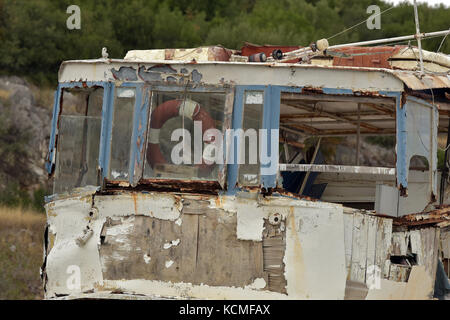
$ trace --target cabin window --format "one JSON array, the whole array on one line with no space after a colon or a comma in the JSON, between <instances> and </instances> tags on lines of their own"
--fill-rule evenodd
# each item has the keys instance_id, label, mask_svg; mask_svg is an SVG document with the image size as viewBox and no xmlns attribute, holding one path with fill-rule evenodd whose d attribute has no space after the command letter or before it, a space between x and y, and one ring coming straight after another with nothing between
<instances>
[{"instance_id":1,"label":"cabin window","mask_svg":"<svg viewBox=\"0 0 450 320\"><path fill-rule=\"evenodd\" d=\"M239 178L238 180L240 184L250 186L259 185L260 180L259 159L259 152L260 152L258 143L259 139L259 131L262 127L263 107L263 91L246 91L244 97L243 121L242 125L243 135L241 136L239 161Z\"/></svg>"},{"instance_id":2,"label":"cabin window","mask_svg":"<svg viewBox=\"0 0 450 320\"><path fill-rule=\"evenodd\" d=\"M152 98L150 120L150 127L148 133L148 142L144 175L144 179L171 179L194 180L217 180L219 171L223 162L223 139L224 121L225 93L219 93L209 92L205 93L195 92L169 92L153 91Z\"/></svg>"},{"instance_id":3,"label":"cabin window","mask_svg":"<svg viewBox=\"0 0 450 320\"><path fill-rule=\"evenodd\" d=\"M110 172L109 177L113 180L128 180L129 171L130 151L133 122L133 118L136 92L135 88L125 87L119 87L115 89L114 106L114 111L112 129L111 151Z\"/></svg>"},{"instance_id":4,"label":"cabin window","mask_svg":"<svg viewBox=\"0 0 450 320\"><path fill-rule=\"evenodd\" d=\"M98 185L97 176L97 169L98 165L102 107L103 101L103 88L97 87L86 89L72 88L64 89L62 93L62 98L61 113L59 118L58 127L56 166L55 170L54 193L67 192L74 188L90 185Z\"/></svg>"}]
</instances>

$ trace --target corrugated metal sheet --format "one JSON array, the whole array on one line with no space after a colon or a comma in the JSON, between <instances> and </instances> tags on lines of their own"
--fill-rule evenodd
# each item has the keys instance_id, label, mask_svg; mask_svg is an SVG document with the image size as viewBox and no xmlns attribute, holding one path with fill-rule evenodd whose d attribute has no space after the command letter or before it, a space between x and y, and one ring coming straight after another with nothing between
<instances>
[{"instance_id":1,"label":"corrugated metal sheet","mask_svg":"<svg viewBox=\"0 0 450 320\"><path fill-rule=\"evenodd\" d=\"M450 88L450 80L449 75L427 74L420 78L417 73L410 72L404 71L394 71L394 74L401 80L410 88L414 90L425 90L431 88Z\"/></svg>"}]
</instances>

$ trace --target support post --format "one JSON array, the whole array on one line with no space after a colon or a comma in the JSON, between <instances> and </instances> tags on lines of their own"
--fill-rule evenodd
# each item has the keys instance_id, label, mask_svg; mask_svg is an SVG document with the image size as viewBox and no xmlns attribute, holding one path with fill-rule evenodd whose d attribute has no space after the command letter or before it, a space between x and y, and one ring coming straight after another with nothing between
<instances>
[{"instance_id":1,"label":"support post","mask_svg":"<svg viewBox=\"0 0 450 320\"><path fill-rule=\"evenodd\" d=\"M420 72L422 76L424 74L423 59L421 41L422 36L420 33L419 19L418 16L417 4L416 0L414 0L414 13L415 17L416 33L415 37L416 37L418 44L419 51L420 67Z\"/></svg>"},{"instance_id":2,"label":"support post","mask_svg":"<svg viewBox=\"0 0 450 320\"><path fill-rule=\"evenodd\" d=\"M315 162L316 157L320 147L321 139L323 138L319 137L317 144L315 148L315 150L311 160L311 164L314 164ZM310 174L309 170L305 175L305 177L303 181L299 192L298 192L301 196L303 192Z\"/></svg>"},{"instance_id":3,"label":"support post","mask_svg":"<svg viewBox=\"0 0 450 320\"><path fill-rule=\"evenodd\" d=\"M361 105L359 102L357 105L358 109L357 124L357 131L356 150L356 154L355 165L358 166L359 166L360 145L360 113Z\"/></svg>"},{"instance_id":4,"label":"support post","mask_svg":"<svg viewBox=\"0 0 450 320\"><path fill-rule=\"evenodd\" d=\"M450 117L449 120L447 136L446 146L444 158L444 166L442 169L441 177L440 186L439 204L442 205L444 201L445 190L446 186L446 182L449 174L448 159L448 151L450 143Z\"/></svg>"}]
</instances>

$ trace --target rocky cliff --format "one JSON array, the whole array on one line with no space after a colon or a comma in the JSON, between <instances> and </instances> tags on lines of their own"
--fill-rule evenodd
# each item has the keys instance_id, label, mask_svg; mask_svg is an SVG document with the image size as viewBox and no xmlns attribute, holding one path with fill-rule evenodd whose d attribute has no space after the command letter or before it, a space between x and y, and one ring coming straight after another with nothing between
<instances>
[{"instance_id":1,"label":"rocky cliff","mask_svg":"<svg viewBox=\"0 0 450 320\"><path fill-rule=\"evenodd\" d=\"M18 186L21 190L34 191L40 188L48 189L48 180L44 168L44 161L47 151L50 133L51 113L51 100L49 90L45 90L47 97L43 98L43 91L39 90L22 78L12 76L0 77L0 191L3 191L12 184Z\"/></svg>"}]
</instances>

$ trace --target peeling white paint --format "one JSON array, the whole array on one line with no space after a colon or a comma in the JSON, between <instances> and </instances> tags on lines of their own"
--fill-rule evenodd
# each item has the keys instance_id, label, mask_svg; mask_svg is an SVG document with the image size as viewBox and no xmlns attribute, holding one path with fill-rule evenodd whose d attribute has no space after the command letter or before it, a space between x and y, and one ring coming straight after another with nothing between
<instances>
[{"instance_id":1,"label":"peeling white paint","mask_svg":"<svg viewBox=\"0 0 450 320\"><path fill-rule=\"evenodd\" d=\"M180 239L175 239L177 240L174 240L168 243L165 243L163 246L164 249L168 249L174 246L176 246L180 243Z\"/></svg>"},{"instance_id":2,"label":"peeling white paint","mask_svg":"<svg viewBox=\"0 0 450 320\"><path fill-rule=\"evenodd\" d=\"M143 215L172 221L179 227L182 221L181 213L182 201L177 197L166 194L124 194L122 195L96 195L94 201L99 214L90 218L89 213L92 209L92 196L78 197L71 199L57 200L46 205L50 232L55 235L53 246L48 254L46 270L48 277L46 298L53 297L57 294L79 295L83 292L89 290L99 293L119 288L126 293L165 297L211 299L343 299L346 285L345 246L343 207L339 205L280 197L270 197L262 198L250 194L247 198L232 196L210 197L210 208L219 208L229 213L229 218L237 220L236 233L238 238L250 241L262 241L265 220L276 213L281 219L281 224L286 230L286 247L284 259L287 295L264 290L267 284L263 278L259 278L245 288L227 287L218 287L136 279L116 281L104 279L99 255L100 235L106 219L121 220L120 224L113 224L106 229L106 242L110 236L119 244L119 249L103 259L123 261L125 252L135 249L126 237L133 232L135 215ZM66 268L71 265L78 265L81 271L81 291L68 290L65 285L67 279ZM89 222L93 234L81 248L76 245L75 241ZM180 239L176 239L163 244L164 250L181 244ZM146 265L153 261L149 253L140 251L140 255ZM172 260L166 260L165 268L171 268L176 263Z\"/></svg>"},{"instance_id":3,"label":"peeling white paint","mask_svg":"<svg viewBox=\"0 0 450 320\"><path fill-rule=\"evenodd\" d=\"M262 234L264 227L264 218L266 218L266 214L261 208L257 208L256 203L250 203L246 202L241 204L237 209L237 238L243 240L262 241Z\"/></svg>"},{"instance_id":4,"label":"peeling white paint","mask_svg":"<svg viewBox=\"0 0 450 320\"><path fill-rule=\"evenodd\" d=\"M107 195L96 198L95 204L99 211L100 216L104 217L112 214L115 216L122 216L139 215L148 216L164 220L176 221L180 216L182 208L182 203L175 195L156 193L128 193L119 195Z\"/></svg>"},{"instance_id":5,"label":"peeling white paint","mask_svg":"<svg viewBox=\"0 0 450 320\"><path fill-rule=\"evenodd\" d=\"M258 290L262 289L266 287L266 281L262 278L256 278L253 283L245 287L245 289L253 289Z\"/></svg>"},{"instance_id":6,"label":"peeling white paint","mask_svg":"<svg viewBox=\"0 0 450 320\"><path fill-rule=\"evenodd\" d=\"M168 268L169 268L173 265L174 261L170 260L165 262L165 267Z\"/></svg>"},{"instance_id":7,"label":"peeling white paint","mask_svg":"<svg viewBox=\"0 0 450 320\"><path fill-rule=\"evenodd\" d=\"M286 253L283 261L285 265L285 276L287 280L287 285L286 289L289 296L301 299L343 299L345 295L346 276L345 259L344 230L343 211L342 207L329 206L327 210L316 208L293 208L291 213L286 220Z\"/></svg>"},{"instance_id":8,"label":"peeling white paint","mask_svg":"<svg viewBox=\"0 0 450 320\"><path fill-rule=\"evenodd\" d=\"M150 296L154 296L168 298L188 299L193 298L197 299L228 300L232 299L237 300L277 300L292 299L284 294L263 290L257 290L245 288L229 287L220 286L196 285L189 283L177 283L138 279L133 280L106 280L101 290L113 290L120 287L126 294L142 294Z\"/></svg>"}]
</instances>

